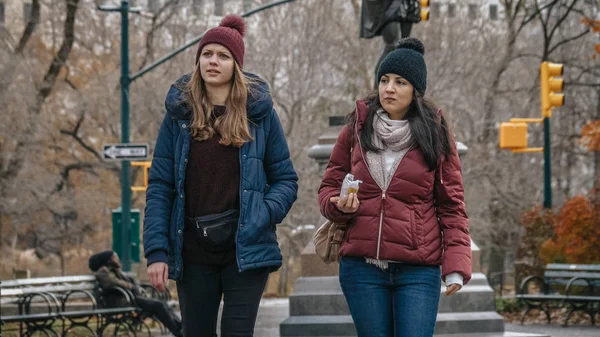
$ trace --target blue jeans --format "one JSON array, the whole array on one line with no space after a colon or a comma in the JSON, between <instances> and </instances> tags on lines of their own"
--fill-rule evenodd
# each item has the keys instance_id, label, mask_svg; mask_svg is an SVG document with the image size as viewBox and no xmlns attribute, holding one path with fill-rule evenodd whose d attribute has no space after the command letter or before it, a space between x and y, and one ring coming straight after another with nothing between
<instances>
[{"instance_id":1,"label":"blue jeans","mask_svg":"<svg viewBox=\"0 0 600 337\"><path fill-rule=\"evenodd\" d=\"M348 257L341 257L339 277L342 289L350 310L359 337L431 337L434 332L441 287L441 272L439 266L422 266L397 263L390 263L388 269L383 270L376 266L366 262L364 258Z\"/></svg>"}]
</instances>

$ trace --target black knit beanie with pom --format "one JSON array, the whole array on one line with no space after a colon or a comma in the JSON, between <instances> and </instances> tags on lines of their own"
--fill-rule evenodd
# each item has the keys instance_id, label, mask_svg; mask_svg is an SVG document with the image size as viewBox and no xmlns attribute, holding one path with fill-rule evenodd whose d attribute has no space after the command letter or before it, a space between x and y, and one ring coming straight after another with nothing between
<instances>
[{"instance_id":1,"label":"black knit beanie with pom","mask_svg":"<svg viewBox=\"0 0 600 337\"><path fill-rule=\"evenodd\" d=\"M424 53L425 49L423 43L416 38L408 37L400 41L395 49L387 55L381 63L377 73L377 78L378 82L384 74L395 74L402 77L411 83L418 92L424 95L427 87L427 70L424 58Z\"/></svg>"}]
</instances>

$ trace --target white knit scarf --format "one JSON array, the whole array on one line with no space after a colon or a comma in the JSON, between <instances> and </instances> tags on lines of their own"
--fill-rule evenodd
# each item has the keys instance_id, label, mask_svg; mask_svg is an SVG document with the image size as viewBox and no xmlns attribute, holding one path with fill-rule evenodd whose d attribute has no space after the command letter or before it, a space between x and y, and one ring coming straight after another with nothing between
<instances>
[{"instance_id":1,"label":"white knit scarf","mask_svg":"<svg viewBox=\"0 0 600 337\"><path fill-rule=\"evenodd\" d=\"M410 123L406 120L394 120L390 119L385 111L380 109L375 116L373 124L374 130L372 138L372 143L377 147L384 150L389 149L395 152L397 157L391 170L387 173L383 151L377 153L368 151L367 155L367 162L374 179L383 190L386 190L397 167L404 156L413 144L413 139L410 128Z\"/></svg>"}]
</instances>

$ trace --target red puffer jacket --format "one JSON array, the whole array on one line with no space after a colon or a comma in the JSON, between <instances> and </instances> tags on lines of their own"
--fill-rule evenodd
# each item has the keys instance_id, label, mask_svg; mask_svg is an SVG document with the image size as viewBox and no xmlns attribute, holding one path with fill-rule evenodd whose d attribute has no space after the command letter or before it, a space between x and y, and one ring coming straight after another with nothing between
<instances>
[{"instance_id":1,"label":"red puffer jacket","mask_svg":"<svg viewBox=\"0 0 600 337\"><path fill-rule=\"evenodd\" d=\"M413 264L428 265L442 265L442 273L444 281L446 275L456 272L463 276L463 281L466 285L471 277L471 253L467 214L465 210L464 193L459 157L457 153L447 159L442 160L434 172L429 169L419 148L415 147L408 151L400 163L386 191L382 191L370 174L366 159L366 154L358 142L358 135L367 116L367 101L358 101L356 106L357 120L355 137L351 138L351 129L347 126L343 128L335 145L319 191L319 201L321 212L327 219L340 223L349 222L350 226L340 250L340 255L367 257ZM361 204L355 214L343 214L328 199L339 195L342 181L351 168L354 178L363 181L357 194ZM353 143L352 165L350 165L350 147Z\"/></svg>"}]
</instances>

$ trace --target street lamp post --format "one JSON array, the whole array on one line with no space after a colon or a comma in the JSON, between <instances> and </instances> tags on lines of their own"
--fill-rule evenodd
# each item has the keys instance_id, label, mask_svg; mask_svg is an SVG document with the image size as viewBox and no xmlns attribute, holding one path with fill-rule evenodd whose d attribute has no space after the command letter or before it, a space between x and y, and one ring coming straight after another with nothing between
<instances>
[{"instance_id":1,"label":"street lamp post","mask_svg":"<svg viewBox=\"0 0 600 337\"><path fill-rule=\"evenodd\" d=\"M130 8L127 0L121 0L121 7L107 6L98 6L99 11L114 12L119 12L121 15L121 75L120 79L121 99L121 142L125 144L129 143L129 113L130 109L129 88L131 81L129 74L129 32L128 28L129 20L129 12L140 12L140 8ZM124 271L131 271L130 245L131 241L130 235L131 207L130 172L130 162L124 159L121 164L121 224L120 228L121 232L121 259Z\"/></svg>"}]
</instances>

